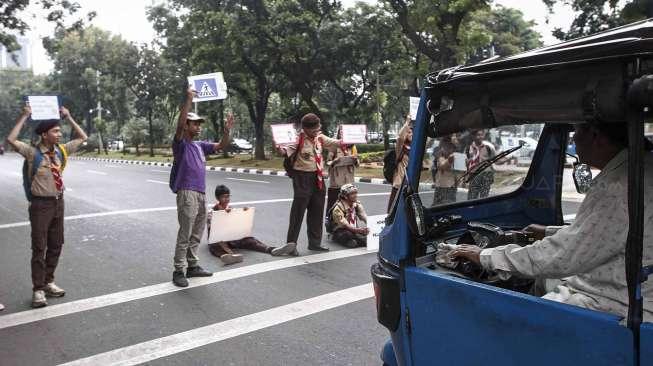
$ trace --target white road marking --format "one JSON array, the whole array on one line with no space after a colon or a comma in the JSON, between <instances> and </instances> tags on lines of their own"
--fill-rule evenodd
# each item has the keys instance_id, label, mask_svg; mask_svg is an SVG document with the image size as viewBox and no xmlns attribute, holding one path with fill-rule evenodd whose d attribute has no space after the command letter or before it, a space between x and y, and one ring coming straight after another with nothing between
<instances>
[{"instance_id":1,"label":"white road marking","mask_svg":"<svg viewBox=\"0 0 653 366\"><path fill-rule=\"evenodd\" d=\"M110 168L120 168L118 169L122 168L122 166L112 165L107 165L109 164L105 165L105 167Z\"/></svg>"},{"instance_id":2,"label":"white road marking","mask_svg":"<svg viewBox=\"0 0 653 366\"><path fill-rule=\"evenodd\" d=\"M575 219L576 215L577 214L568 214L563 216L563 220L566 222L567 221L573 221Z\"/></svg>"},{"instance_id":3,"label":"white road marking","mask_svg":"<svg viewBox=\"0 0 653 366\"><path fill-rule=\"evenodd\" d=\"M169 207L147 208L141 209L121 210L77 215L64 217L64 220L75 220L100 217L144 213L176 210L177 206L167 206ZM231 203L232 206L239 205L248 205L287 202L292 202L293 198L288 198L284 199L275 199L265 200L249 201L235 202ZM31 225L29 221L12 223L0 225L0 229L28 226ZM371 193L359 194L358 197L372 196L389 195L389 192L380 192L378 193ZM212 207L212 204L207 204L207 207ZM166 181L165 184L169 184Z\"/></svg>"},{"instance_id":4,"label":"white road marking","mask_svg":"<svg viewBox=\"0 0 653 366\"><path fill-rule=\"evenodd\" d=\"M271 182L266 181L252 180L248 179L230 178L225 178L229 180L240 181L250 182L259 183L263 183L268 184Z\"/></svg>"},{"instance_id":5,"label":"white road marking","mask_svg":"<svg viewBox=\"0 0 653 366\"><path fill-rule=\"evenodd\" d=\"M96 309L174 292L185 289L176 286L168 282L158 284L99 296L55 305L51 305L45 308L24 311L0 316L0 330L11 327L57 317ZM310 264L362 255L375 252L369 251L364 248L349 249L333 251L319 254L302 256L256 264L218 272L211 277L197 278L190 279L188 288L198 287L276 270L285 269Z\"/></svg>"},{"instance_id":6,"label":"white road marking","mask_svg":"<svg viewBox=\"0 0 653 366\"><path fill-rule=\"evenodd\" d=\"M124 366L140 364L246 334L332 309L352 303L370 298L374 296L371 282L363 285L352 287L266 310L168 336L117 349L67 363L61 365L70 366L94 365L92 366L119 365Z\"/></svg>"},{"instance_id":7,"label":"white road marking","mask_svg":"<svg viewBox=\"0 0 653 366\"><path fill-rule=\"evenodd\" d=\"M91 170L87 170L88 173L99 175L108 175L108 173L99 171Z\"/></svg>"},{"instance_id":8,"label":"white road marking","mask_svg":"<svg viewBox=\"0 0 653 366\"><path fill-rule=\"evenodd\" d=\"M22 177L22 174L17 172L12 172L14 171L10 172L10 175L21 177Z\"/></svg>"},{"instance_id":9,"label":"white road marking","mask_svg":"<svg viewBox=\"0 0 653 366\"><path fill-rule=\"evenodd\" d=\"M164 173L170 173L170 170L151 170L151 172Z\"/></svg>"},{"instance_id":10,"label":"white road marking","mask_svg":"<svg viewBox=\"0 0 653 366\"><path fill-rule=\"evenodd\" d=\"M161 184L169 185L169 182L160 181L154 180L148 180L150 179L146 180L147 182Z\"/></svg>"}]
</instances>

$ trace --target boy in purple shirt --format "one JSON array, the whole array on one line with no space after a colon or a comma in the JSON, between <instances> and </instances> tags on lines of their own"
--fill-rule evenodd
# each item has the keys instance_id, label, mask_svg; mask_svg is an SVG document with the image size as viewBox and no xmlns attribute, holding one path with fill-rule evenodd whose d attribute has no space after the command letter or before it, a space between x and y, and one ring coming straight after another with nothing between
<instances>
[{"instance_id":1,"label":"boy in purple shirt","mask_svg":"<svg viewBox=\"0 0 653 366\"><path fill-rule=\"evenodd\" d=\"M212 273L205 270L199 266L198 249L200 238L206 223L205 176L205 155L213 153L229 145L229 133L235 121L231 113L227 118L224 134L220 143L200 142L192 141L201 133L201 124L205 120L196 114L190 112L192 101L196 93L190 86L187 91L187 98L181 110L172 147L173 149L174 161L170 179L170 187L177 196L177 207L179 227L174 258L173 283L178 287L188 287L187 277L205 277L212 276Z\"/></svg>"}]
</instances>

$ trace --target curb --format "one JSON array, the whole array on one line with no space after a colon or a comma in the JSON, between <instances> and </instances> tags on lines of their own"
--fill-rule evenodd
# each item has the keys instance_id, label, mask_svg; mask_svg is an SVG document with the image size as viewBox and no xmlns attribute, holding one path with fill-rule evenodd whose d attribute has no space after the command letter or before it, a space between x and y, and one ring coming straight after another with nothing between
<instances>
[{"instance_id":1,"label":"curb","mask_svg":"<svg viewBox=\"0 0 653 366\"><path fill-rule=\"evenodd\" d=\"M266 169L265 170L254 168L238 168L230 167L206 166L206 171L216 171L242 173L262 175L281 176L287 176L287 172L283 171ZM172 163L155 162L133 160L113 159L86 157L70 157L71 160L82 160L124 164L153 166L172 167ZM364 183L382 185L389 185L391 184L384 179L378 178L355 177L355 183ZM420 186L431 187L431 184L420 184Z\"/></svg>"}]
</instances>

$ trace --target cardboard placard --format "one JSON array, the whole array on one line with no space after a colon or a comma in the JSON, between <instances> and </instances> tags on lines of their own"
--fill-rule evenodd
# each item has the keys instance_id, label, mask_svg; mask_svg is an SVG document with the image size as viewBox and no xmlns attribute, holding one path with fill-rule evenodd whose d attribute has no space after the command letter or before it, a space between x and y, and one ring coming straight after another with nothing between
<instances>
[{"instance_id":1,"label":"cardboard placard","mask_svg":"<svg viewBox=\"0 0 653 366\"><path fill-rule=\"evenodd\" d=\"M60 105L58 96L27 96L25 99L26 103L28 103L32 110L31 118L33 121L52 120L58 120L61 118L59 113Z\"/></svg>"},{"instance_id":2,"label":"cardboard placard","mask_svg":"<svg viewBox=\"0 0 653 366\"><path fill-rule=\"evenodd\" d=\"M188 84L196 90L197 95L193 100L193 102L197 102L226 99L227 97L227 86L224 80L222 72L216 72L216 73L197 75L188 77Z\"/></svg>"},{"instance_id":3,"label":"cardboard placard","mask_svg":"<svg viewBox=\"0 0 653 366\"><path fill-rule=\"evenodd\" d=\"M239 240L252 235L255 211L255 207L251 207L246 210L242 208L232 208L230 212L222 210L212 212L211 224L210 225L211 228L208 243L215 243L225 241Z\"/></svg>"},{"instance_id":4,"label":"cardboard placard","mask_svg":"<svg viewBox=\"0 0 653 366\"><path fill-rule=\"evenodd\" d=\"M418 109L420 101L420 97L409 97L409 112L411 120L416 120L417 116Z\"/></svg>"},{"instance_id":5,"label":"cardboard placard","mask_svg":"<svg viewBox=\"0 0 653 366\"><path fill-rule=\"evenodd\" d=\"M367 144L367 126L363 124L341 124L342 132L342 139L343 143L348 144Z\"/></svg>"},{"instance_id":6,"label":"cardboard placard","mask_svg":"<svg viewBox=\"0 0 653 366\"><path fill-rule=\"evenodd\" d=\"M466 163L466 155L463 153L454 152L456 153L453 153L454 157L453 170L456 171L465 171L467 170Z\"/></svg>"},{"instance_id":7,"label":"cardboard placard","mask_svg":"<svg viewBox=\"0 0 653 366\"><path fill-rule=\"evenodd\" d=\"M273 140L277 145L282 145L293 144L297 142L297 132L293 124L274 124L276 125L271 125Z\"/></svg>"},{"instance_id":8,"label":"cardboard placard","mask_svg":"<svg viewBox=\"0 0 653 366\"><path fill-rule=\"evenodd\" d=\"M385 226L385 219L387 215L384 214L380 215L368 216L367 226L370 230L367 239L367 251L377 251L379 248L379 236L381 232Z\"/></svg>"}]
</instances>

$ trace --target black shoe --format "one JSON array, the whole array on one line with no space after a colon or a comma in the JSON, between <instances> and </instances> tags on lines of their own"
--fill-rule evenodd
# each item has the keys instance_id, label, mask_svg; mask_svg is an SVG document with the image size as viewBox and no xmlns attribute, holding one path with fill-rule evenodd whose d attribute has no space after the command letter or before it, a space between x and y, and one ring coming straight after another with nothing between
<instances>
[{"instance_id":1,"label":"black shoe","mask_svg":"<svg viewBox=\"0 0 653 366\"><path fill-rule=\"evenodd\" d=\"M184 271L174 271L173 274L173 284L179 287L187 287L189 284L183 272Z\"/></svg>"},{"instance_id":2,"label":"black shoe","mask_svg":"<svg viewBox=\"0 0 653 366\"><path fill-rule=\"evenodd\" d=\"M213 273L205 270L201 267L199 266L195 266L193 267L189 267L187 268L186 277L190 278L191 277L209 277L213 275Z\"/></svg>"},{"instance_id":3,"label":"black shoe","mask_svg":"<svg viewBox=\"0 0 653 366\"><path fill-rule=\"evenodd\" d=\"M312 251L326 252L329 251L329 248L324 247L320 246L308 246L308 249Z\"/></svg>"}]
</instances>

